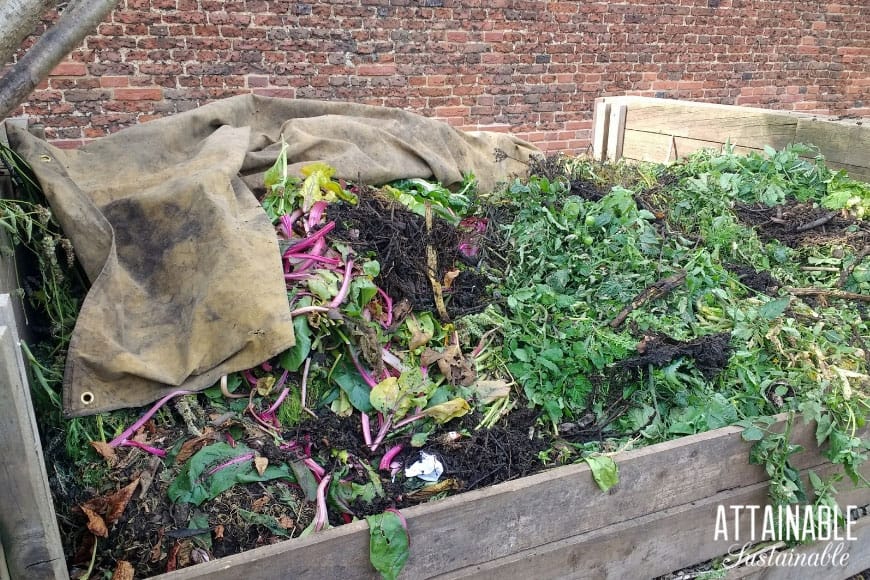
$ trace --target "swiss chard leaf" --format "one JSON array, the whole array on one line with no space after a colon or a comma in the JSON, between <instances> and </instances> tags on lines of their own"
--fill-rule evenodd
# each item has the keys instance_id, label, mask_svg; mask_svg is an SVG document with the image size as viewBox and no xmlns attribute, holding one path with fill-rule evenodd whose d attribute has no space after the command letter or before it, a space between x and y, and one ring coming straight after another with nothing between
<instances>
[{"instance_id":1,"label":"swiss chard leaf","mask_svg":"<svg viewBox=\"0 0 870 580\"><path fill-rule=\"evenodd\" d=\"M403 569L408 558L410 550L410 542L408 534L399 515L391 511L387 511L381 514L366 516L370 531L370 560L373 566L382 576L386 580L395 580Z\"/></svg>"}]
</instances>

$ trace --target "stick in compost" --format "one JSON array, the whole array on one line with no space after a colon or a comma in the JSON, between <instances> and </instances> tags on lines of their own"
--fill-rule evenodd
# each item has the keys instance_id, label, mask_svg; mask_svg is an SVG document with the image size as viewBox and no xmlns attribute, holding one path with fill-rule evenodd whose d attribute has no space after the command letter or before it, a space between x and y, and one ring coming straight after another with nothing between
<instances>
[{"instance_id":1,"label":"stick in compost","mask_svg":"<svg viewBox=\"0 0 870 580\"><path fill-rule=\"evenodd\" d=\"M870 302L870 295L860 294L838 290L819 288L788 288L787 291L796 296L811 296L827 298L835 298L858 301Z\"/></svg>"},{"instance_id":2,"label":"stick in compost","mask_svg":"<svg viewBox=\"0 0 870 580\"><path fill-rule=\"evenodd\" d=\"M613 320L609 323L612 328L616 329L622 324L631 312L652 300L660 298L678 286L682 284L686 277L686 271L681 271L666 278L661 279L646 288L629 304L625 306Z\"/></svg>"}]
</instances>

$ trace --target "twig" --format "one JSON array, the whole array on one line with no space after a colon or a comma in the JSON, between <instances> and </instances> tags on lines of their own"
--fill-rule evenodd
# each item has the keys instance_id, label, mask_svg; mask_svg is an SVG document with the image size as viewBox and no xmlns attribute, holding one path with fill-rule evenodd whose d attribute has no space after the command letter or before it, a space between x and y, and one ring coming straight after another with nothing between
<instances>
[{"instance_id":1,"label":"twig","mask_svg":"<svg viewBox=\"0 0 870 580\"><path fill-rule=\"evenodd\" d=\"M797 227L795 230L796 233L800 233L823 225L827 223L833 219L840 212L831 212L817 219Z\"/></svg>"},{"instance_id":2,"label":"twig","mask_svg":"<svg viewBox=\"0 0 870 580\"><path fill-rule=\"evenodd\" d=\"M859 251L851 265L843 269L837 282L836 287L841 288L845 283L854 270L870 252L870 245L866 245Z\"/></svg>"},{"instance_id":3,"label":"twig","mask_svg":"<svg viewBox=\"0 0 870 580\"><path fill-rule=\"evenodd\" d=\"M657 281L645 289L629 304L624 307L619 313L609 324L614 329L619 327L625 320L631 312L652 300L658 299L683 283L687 275L685 271L680 271L670 276Z\"/></svg>"},{"instance_id":4,"label":"twig","mask_svg":"<svg viewBox=\"0 0 870 580\"><path fill-rule=\"evenodd\" d=\"M840 268L833 267L817 266L805 266L800 268L800 270L806 272L829 272L836 273L841 271Z\"/></svg>"},{"instance_id":5,"label":"twig","mask_svg":"<svg viewBox=\"0 0 870 580\"><path fill-rule=\"evenodd\" d=\"M859 301L870 302L870 295L861 294L832 289L818 288L787 288L788 292L796 296L814 296L832 298L836 298Z\"/></svg>"},{"instance_id":6,"label":"twig","mask_svg":"<svg viewBox=\"0 0 870 580\"><path fill-rule=\"evenodd\" d=\"M307 394L307 381L311 359L306 357L305 365L303 371L300 396L301 400L301 409L309 414L314 418L318 418L317 414L308 407L306 402Z\"/></svg>"}]
</instances>

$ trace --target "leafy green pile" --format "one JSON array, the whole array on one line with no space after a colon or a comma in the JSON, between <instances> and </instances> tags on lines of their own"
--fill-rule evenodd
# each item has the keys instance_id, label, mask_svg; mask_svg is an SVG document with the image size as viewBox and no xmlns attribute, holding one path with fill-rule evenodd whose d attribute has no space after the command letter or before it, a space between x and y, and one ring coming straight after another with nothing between
<instances>
[{"instance_id":1,"label":"leafy green pile","mask_svg":"<svg viewBox=\"0 0 870 580\"><path fill-rule=\"evenodd\" d=\"M650 165L621 168L620 185L608 184L607 169L579 160L561 159L561 172L534 175L526 182L517 180L487 201L513 213L513 219L500 227L509 244L510 267L497 291L504 297L504 307L473 318L473 326L498 326L503 334L502 360L531 403L544 409L556 434L565 425L593 425L589 430L604 437L604 449L655 442L733 424L769 426L773 421L758 418L796 410L818 422L818 443L829 442L827 456L858 482L857 465L864 460L868 442L856 436L868 416L868 361L866 339L870 334L865 304L858 300L808 302L790 293L788 286L833 287L845 269L843 289L863 295L870 293L870 276L860 251L868 236L864 217L869 187L825 168L821 159L805 160L806 148L795 146L783 151L745 156L704 151L669 167ZM754 229L742 223L735 210L742 204L774 205L802 203L843 210L858 219L846 231L858 235L858 245L839 239L793 249L775 241L763 242ZM658 337L689 343L706 340L723 332L731 334L729 358L718 372L710 372L691 357L682 356L635 368L640 352ZM806 497L795 471L770 468L775 478L772 494L776 501L796 501ZM664 279L685 278L665 295L630 310L624 325L616 322L620 312L647 289ZM741 282L740 267L771 273L782 284L772 296L749 288ZM598 200L572 195L572 183L590 183L608 192ZM836 265L834 274L819 277L818 264ZM603 448L595 441L575 446L582 453ZM777 458L781 468L795 448ZM746 437L755 440L758 430L751 430ZM759 451L753 459L766 461Z\"/></svg>"}]
</instances>

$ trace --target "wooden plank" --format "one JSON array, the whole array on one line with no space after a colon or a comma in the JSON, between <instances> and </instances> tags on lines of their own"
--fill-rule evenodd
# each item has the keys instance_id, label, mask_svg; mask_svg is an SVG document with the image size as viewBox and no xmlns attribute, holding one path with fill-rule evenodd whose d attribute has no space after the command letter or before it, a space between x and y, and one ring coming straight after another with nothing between
<instances>
[{"instance_id":1,"label":"wooden plank","mask_svg":"<svg viewBox=\"0 0 870 580\"><path fill-rule=\"evenodd\" d=\"M606 147L608 161L615 162L622 158L623 143L627 110L626 105L620 104L614 104L610 106L610 112L608 122L608 133Z\"/></svg>"},{"instance_id":2,"label":"wooden plank","mask_svg":"<svg viewBox=\"0 0 870 580\"><path fill-rule=\"evenodd\" d=\"M808 119L799 119L794 141L809 144L816 145L828 161L864 168L866 171L870 171L870 127L861 125L849 125L828 121Z\"/></svg>"},{"instance_id":3,"label":"wooden plank","mask_svg":"<svg viewBox=\"0 0 870 580\"><path fill-rule=\"evenodd\" d=\"M763 109L676 100L636 97L608 98L612 105L623 104L627 107L626 129L656 133L722 143L727 140L736 145L759 148L767 144L777 148L783 147L794 141L799 117Z\"/></svg>"},{"instance_id":4,"label":"wooden plank","mask_svg":"<svg viewBox=\"0 0 870 580\"><path fill-rule=\"evenodd\" d=\"M722 142L702 140L626 129L623 147L623 157L632 160L665 163L690 154L705 148L717 150L721 150L723 146ZM744 154L754 151L758 152L762 149L740 146L734 146L734 152Z\"/></svg>"},{"instance_id":5,"label":"wooden plank","mask_svg":"<svg viewBox=\"0 0 870 580\"><path fill-rule=\"evenodd\" d=\"M749 445L741 440L740 429L729 427L628 452L616 457L620 468L620 483L606 494L602 494L593 481L588 465L572 465L403 510L413 539L411 555L402 578L429 578L434 571L445 572L486 562L518 552L706 498L726 490L766 481L763 468L747 464ZM322 577L372 578L368 557L368 532L364 523L355 523L299 541L290 541L167 574L159 578L234 580L238 577L267 578L280 574L292 578L316 571ZM793 429L794 441L809 450L814 449L814 427L798 420ZM796 456L793 464L798 468L816 467L825 461L818 453L806 451Z\"/></svg>"},{"instance_id":6,"label":"wooden plank","mask_svg":"<svg viewBox=\"0 0 870 580\"><path fill-rule=\"evenodd\" d=\"M19 348L14 316L9 295L4 293L0 298L0 387L3 391L3 403L0 407L0 447L5 453L5 459L0 465L0 539L5 551L6 564L12 579L39 578L67 579L68 575L45 468L41 444L32 408L32 404L23 360Z\"/></svg>"},{"instance_id":7,"label":"wooden plank","mask_svg":"<svg viewBox=\"0 0 870 580\"><path fill-rule=\"evenodd\" d=\"M0 543L0 580L10 580L10 578L3 548L1 541Z\"/></svg>"},{"instance_id":8,"label":"wooden plank","mask_svg":"<svg viewBox=\"0 0 870 580\"><path fill-rule=\"evenodd\" d=\"M436 576L440 580L499 580L506 577L546 579L567 578L579 579L626 578L648 578L662 575L727 554L736 544L732 541L714 541L717 510L722 506L766 505L768 489L767 482L754 485L721 492L703 500L668 509L533 549L516 553L502 559ZM838 495L843 506L870 501L870 490L853 488ZM742 517L740 530L741 538L750 538L751 522ZM816 469L820 477L836 472L839 468L829 464ZM815 575L789 577L807 580L839 577L831 574ZM870 476L870 464L864 470L865 475ZM857 546L849 545L847 549L861 551ZM824 550L817 545L806 549Z\"/></svg>"},{"instance_id":9,"label":"wooden plank","mask_svg":"<svg viewBox=\"0 0 870 580\"><path fill-rule=\"evenodd\" d=\"M596 99L593 110L593 133L592 137L593 145L593 159L598 162L604 162L606 158L607 146L607 142L609 127L610 104L602 99Z\"/></svg>"},{"instance_id":10,"label":"wooden plank","mask_svg":"<svg viewBox=\"0 0 870 580\"><path fill-rule=\"evenodd\" d=\"M848 555L845 567L831 564L825 566L783 567L766 567L746 568L730 571L727 576L727 580L816 580L823 578L830 580L846 580L870 568L870 518L866 517L856 521L852 531L857 539L843 543L844 549L842 553ZM806 557L820 552L818 545L798 546L792 551L797 555L806 554Z\"/></svg>"}]
</instances>

